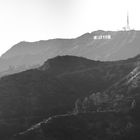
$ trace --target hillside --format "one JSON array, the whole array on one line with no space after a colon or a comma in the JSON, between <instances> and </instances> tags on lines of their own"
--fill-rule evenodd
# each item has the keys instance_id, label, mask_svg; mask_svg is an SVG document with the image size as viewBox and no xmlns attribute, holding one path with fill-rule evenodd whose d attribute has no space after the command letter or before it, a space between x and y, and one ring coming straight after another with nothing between
<instances>
[{"instance_id":1,"label":"hillside","mask_svg":"<svg viewBox=\"0 0 140 140\"><path fill-rule=\"evenodd\" d=\"M15 140L48 140L46 139L53 140L103 140L135 140L139 138L139 132L138 134L139 128L137 123L135 127L134 127L134 123L132 117L128 114L113 112L100 112L96 113L86 113L75 115L62 115L51 117L48 119L32 127L26 131L20 133L13 138ZM137 125L138 128L136 128Z\"/></svg>"},{"instance_id":2,"label":"hillside","mask_svg":"<svg viewBox=\"0 0 140 140\"><path fill-rule=\"evenodd\" d=\"M140 122L139 120L140 114L140 67L139 65L135 68L128 74L104 91L102 92L92 93L84 98L80 98L76 101L75 105L74 114L59 115L53 116L33 126L29 129L14 136L14 140L28 140L32 139L39 140L43 140L47 139L54 140L52 139L59 140L74 140L78 139L83 140L87 139L88 140L95 140L93 139L102 140L135 140L140 138L140 133L139 135L140 127Z\"/></svg>"},{"instance_id":3,"label":"hillside","mask_svg":"<svg viewBox=\"0 0 140 140\"><path fill-rule=\"evenodd\" d=\"M3 77L0 80L0 108L1 112L0 121L1 119L0 137L9 136L18 132L25 130L33 124L51 116L55 115L68 113L73 111L75 101L79 98L83 98L90 95L94 92L102 92L107 89L121 79L129 74L138 64L140 56L126 60L122 61L110 62L104 62L89 60L81 57L71 56L59 56L52 59L47 60L42 66L36 69L33 69L12 75Z\"/></svg>"},{"instance_id":4,"label":"hillside","mask_svg":"<svg viewBox=\"0 0 140 140\"><path fill-rule=\"evenodd\" d=\"M79 37L72 39L55 39L33 42L26 42L24 41L19 43L15 45L4 54L2 56L0 59L0 73L1 77L2 75L14 73L29 69L36 66L41 65L47 60L51 58L55 57L59 55L70 55L82 57L86 57L86 58L94 60L109 61L126 59L132 57L136 56L140 51L139 42L140 44L140 31L131 30L129 31L106 31L98 30L100 31L95 31L91 33L87 33ZM11 70L12 67L12 72Z\"/></svg>"}]
</instances>

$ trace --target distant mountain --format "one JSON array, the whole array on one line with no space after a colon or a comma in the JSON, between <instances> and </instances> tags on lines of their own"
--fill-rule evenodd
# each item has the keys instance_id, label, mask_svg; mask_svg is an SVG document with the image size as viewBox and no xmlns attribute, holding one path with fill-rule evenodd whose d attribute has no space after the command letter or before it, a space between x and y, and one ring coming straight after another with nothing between
<instances>
[{"instance_id":1,"label":"distant mountain","mask_svg":"<svg viewBox=\"0 0 140 140\"><path fill-rule=\"evenodd\" d=\"M81 36L74 39L53 39L45 41L30 42L26 42L24 41L19 43L15 45L4 54L2 56L0 59L0 75L11 74L11 73L16 73L18 68L18 72L26 70L31 68L37 65L41 65L47 60L51 58L55 57L59 55L70 55L82 57L86 57L86 58L94 60L109 61L126 59L132 57L133 57L140 53L140 46L139 48L140 40L140 31L131 30L129 31L104 31L100 30L91 33L87 33ZM13 68L12 72L10 70L11 66ZM24 67L23 70L19 68Z\"/></svg>"},{"instance_id":2,"label":"distant mountain","mask_svg":"<svg viewBox=\"0 0 140 140\"><path fill-rule=\"evenodd\" d=\"M29 70L19 73L3 77L0 80L0 137L9 136L18 132L20 132L26 129L37 122L54 115L63 114L73 112L74 106L75 101L79 98L83 98L97 92L102 92L106 90L111 86L129 74L133 69L137 67L140 59L140 56L135 57L130 59L113 62L105 62L95 61L83 58L82 57L70 56L58 56L52 59L47 60L41 67L34 69Z\"/></svg>"}]
</instances>

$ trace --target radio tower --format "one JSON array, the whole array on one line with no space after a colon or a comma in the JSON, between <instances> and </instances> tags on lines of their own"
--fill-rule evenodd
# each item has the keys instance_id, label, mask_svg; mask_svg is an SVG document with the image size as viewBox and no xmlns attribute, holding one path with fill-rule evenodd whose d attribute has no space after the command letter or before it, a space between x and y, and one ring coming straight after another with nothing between
<instances>
[{"instance_id":1,"label":"radio tower","mask_svg":"<svg viewBox=\"0 0 140 140\"><path fill-rule=\"evenodd\" d=\"M129 31L130 30L129 19L129 13L127 11L127 23L126 30Z\"/></svg>"}]
</instances>

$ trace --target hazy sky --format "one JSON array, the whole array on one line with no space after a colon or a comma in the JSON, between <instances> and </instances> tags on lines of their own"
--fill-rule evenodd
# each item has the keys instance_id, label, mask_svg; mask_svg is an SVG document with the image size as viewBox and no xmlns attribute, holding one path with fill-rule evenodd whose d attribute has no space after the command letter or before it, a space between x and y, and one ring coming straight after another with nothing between
<instances>
[{"instance_id":1,"label":"hazy sky","mask_svg":"<svg viewBox=\"0 0 140 140\"><path fill-rule=\"evenodd\" d=\"M100 29L107 30L117 30L122 29L122 27L126 25L126 14L128 9L130 17L130 24L131 28L140 29L140 15L139 17L140 9L140 5L139 0L0 0L0 55L15 44L21 41L30 41L45 40L53 38L69 38L76 37L85 33Z\"/></svg>"}]
</instances>

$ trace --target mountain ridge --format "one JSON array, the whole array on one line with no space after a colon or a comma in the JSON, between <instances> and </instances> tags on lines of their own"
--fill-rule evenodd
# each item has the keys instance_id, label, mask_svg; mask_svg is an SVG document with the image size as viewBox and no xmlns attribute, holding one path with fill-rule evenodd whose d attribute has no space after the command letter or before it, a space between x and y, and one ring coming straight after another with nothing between
<instances>
[{"instance_id":1,"label":"mountain ridge","mask_svg":"<svg viewBox=\"0 0 140 140\"><path fill-rule=\"evenodd\" d=\"M107 31L100 30L84 34L76 38L68 39L60 39L60 38L48 40L44 40L33 42L29 42L23 41L15 45L4 54L1 56L0 61L0 72L6 71L11 67L15 68L15 72L19 67L25 66L25 69L29 69L35 65L42 65L45 61L58 55L70 55L88 58L88 59L104 61L112 61L126 59L138 55L140 51L139 43L140 39L140 31L133 30L127 31ZM10 69L8 73L6 74L10 74ZM5 74L0 74L3 75Z\"/></svg>"}]
</instances>

